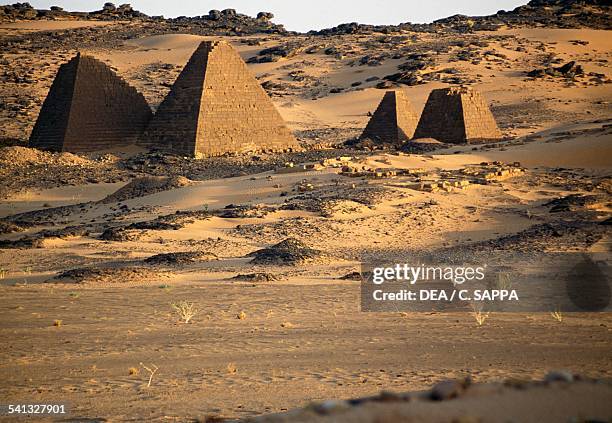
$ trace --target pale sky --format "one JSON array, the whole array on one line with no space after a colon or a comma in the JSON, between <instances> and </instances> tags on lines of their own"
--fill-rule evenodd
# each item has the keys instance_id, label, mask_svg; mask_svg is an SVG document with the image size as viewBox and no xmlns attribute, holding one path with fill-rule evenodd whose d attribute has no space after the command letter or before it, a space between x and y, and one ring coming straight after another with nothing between
<instances>
[{"instance_id":1,"label":"pale sky","mask_svg":"<svg viewBox=\"0 0 612 423\"><path fill-rule=\"evenodd\" d=\"M303 0L297 1L285 0L123 0L114 2L116 5L129 2L134 8L150 15L162 15L166 17L206 15L210 9L219 9L234 8L240 13L254 16L260 11L272 12L275 16L273 22L285 25L286 29L304 32L309 30L332 27L342 23L355 22L373 24L397 24L402 22L425 23L455 14L474 15L490 15L500 10L510 10L522 4L526 4L528 0L372 0ZM88 11L100 9L105 0L29 0L35 8L48 8L53 5L62 6L65 10ZM0 0L3 4L12 2Z\"/></svg>"}]
</instances>

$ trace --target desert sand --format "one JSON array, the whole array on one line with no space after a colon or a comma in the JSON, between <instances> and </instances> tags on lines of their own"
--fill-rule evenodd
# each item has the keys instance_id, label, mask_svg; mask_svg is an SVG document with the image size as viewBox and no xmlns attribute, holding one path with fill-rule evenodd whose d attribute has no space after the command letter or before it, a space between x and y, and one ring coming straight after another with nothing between
<instances>
[{"instance_id":1,"label":"desert sand","mask_svg":"<svg viewBox=\"0 0 612 423\"><path fill-rule=\"evenodd\" d=\"M15 116L3 109L0 120L4 138L14 144L1 150L0 234L0 402L68 402L71 419L82 421L202 421L255 418L259 421L340 421L345 422L442 421L556 421L612 418L611 313L492 313L481 323L470 312L372 313L360 311L359 280L343 277L359 270L364 259L401 260L413 253L458 248L468 251L524 247L535 254L550 251L610 252L612 134L609 30L590 29L512 28L466 34L403 33L398 45L421 52L438 43L452 46L434 56L427 72L440 76L418 85L400 85L419 114L431 89L465 83L483 92L506 139L492 144L448 146L431 152L367 151L347 148L340 143L359 135L385 92L375 86L406 59L385 58L379 66L358 65L356 58L394 51L393 44L376 43L381 34L328 36L261 34L245 37L177 33L136 36L121 42L90 44L81 49L112 66L156 108L201 40L228 40L246 61L268 48L295 41L301 47L277 62L249 64L250 69L263 83L283 118L308 150L303 153L199 160L150 157L141 149L103 152L82 157L64 153L38 153L23 146L59 64L69 59L77 48L41 49L23 59L20 50L2 51L10 72L27 77L26 82L7 83L1 90L3 102L25 104ZM517 163L517 176L447 191L420 190L415 176L349 177L341 167L419 171L420 180L440 183L484 162ZM117 22L29 21L0 25L0 37L77 28L120 28ZM249 254L291 238L320 253L304 261L257 264ZM525 72L542 67L543 55L555 57L557 64L578 61L588 73L605 74L578 79L526 77ZM467 377L475 384L457 399L439 402L426 399L432 384ZM411 392L411 400L367 401L351 406L341 400L376 396L382 391ZM180 184L144 182L116 202L111 195L134 180L181 176ZM457 61L458 50L474 39L487 44L476 48L479 60ZM551 201L571 195L587 199L551 214ZM198 309L188 323L182 322L173 305L187 301ZM575 381L540 382L554 369L582 377ZM285 162L317 164L312 169L288 172ZM461 81L444 81L444 75L456 75ZM151 379L147 368L159 368ZM339 53L323 53L332 45Z\"/></svg>"}]
</instances>

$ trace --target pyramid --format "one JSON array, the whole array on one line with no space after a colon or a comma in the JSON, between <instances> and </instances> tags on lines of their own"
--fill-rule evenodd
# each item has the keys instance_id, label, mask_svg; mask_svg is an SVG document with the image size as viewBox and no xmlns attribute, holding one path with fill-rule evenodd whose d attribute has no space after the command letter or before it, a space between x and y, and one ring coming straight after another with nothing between
<instances>
[{"instance_id":1,"label":"pyramid","mask_svg":"<svg viewBox=\"0 0 612 423\"><path fill-rule=\"evenodd\" d=\"M461 143L480 142L501 139L502 135L488 106L483 97L479 92L467 87L451 87L449 88L433 90L430 94L415 133L414 138L434 138L445 143Z\"/></svg>"},{"instance_id":2,"label":"pyramid","mask_svg":"<svg viewBox=\"0 0 612 423\"><path fill-rule=\"evenodd\" d=\"M43 105L30 137L28 146L53 151L86 152L115 148L135 143L146 127L153 114L144 97L102 62L90 56L79 54L66 63L61 65Z\"/></svg>"},{"instance_id":3,"label":"pyramid","mask_svg":"<svg viewBox=\"0 0 612 423\"><path fill-rule=\"evenodd\" d=\"M279 151L299 149L298 143L289 130L267 94L251 73L235 49L229 43L204 41L200 44L177 79L170 92L160 105L140 143L148 147L192 157L216 156L228 153L240 153L260 151Z\"/></svg>"},{"instance_id":4,"label":"pyramid","mask_svg":"<svg viewBox=\"0 0 612 423\"><path fill-rule=\"evenodd\" d=\"M405 95L403 91L387 91L370 120L360 138L363 139L367 138L376 141L397 144L408 140L412 138L418 122L418 117Z\"/></svg>"}]
</instances>

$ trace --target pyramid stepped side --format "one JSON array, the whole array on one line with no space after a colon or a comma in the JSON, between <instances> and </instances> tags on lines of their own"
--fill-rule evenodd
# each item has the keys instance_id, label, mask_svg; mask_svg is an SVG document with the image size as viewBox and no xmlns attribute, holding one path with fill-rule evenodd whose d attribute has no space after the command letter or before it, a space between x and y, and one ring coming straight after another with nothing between
<instances>
[{"instance_id":1,"label":"pyramid stepped side","mask_svg":"<svg viewBox=\"0 0 612 423\"><path fill-rule=\"evenodd\" d=\"M396 91L396 102L397 124L399 135L399 141L405 141L413 138L419 119L419 117L412 106L404 92Z\"/></svg>"},{"instance_id":2,"label":"pyramid stepped side","mask_svg":"<svg viewBox=\"0 0 612 423\"><path fill-rule=\"evenodd\" d=\"M196 50L178 78L167 97L162 103L141 140L142 145L178 154L190 156L216 156L228 153L239 153L259 151L283 151L300 147L265 91L251 73L238 53L227 42L203 42Z\"/></svg>"},{"instance_id":3,"label":"pyramid stepped side","mask_svg":"<svg viewBox=\"0 0 612 423\"><path fill-rule=\"evenodd\" d=\"M151 111L144 97L103 63L92 57L79 54L67 64L61 67L43 107L30 139L30 146L58 151L86 152L117 148L134 143L145 129L152 115Z\"/></svg>"},{"instance_id":4,"label":"pyramid stepped side","mask_svg":"<svg viewBox=\"0 0 612 423\"><path fill-rule=\"evenodd\" d=\"M396 97L394 91L389 91L385 93L376 110L368 122L366 127L361 135L360 139L370 139L374 141L393 143L398 142L397 114L396 111Z\"/></svg>"},{"instance_id":5,"label":"pyramid stepped side","mask_svg":"<svg viewBox=\"0 0 612 423\"><path fill-rule=\"evenodd\" d=\"M453 87L451 88L433 90L429 97L415 133L415 138L434 138L445 143L459 143L494 140L501 139L502 135L488 106L481 94L473 89L464 87Z\"/></svg>"},{"instance_id":6,"label":"pyramid stepped side","mask_svg":"<svg viewBox=\"0 0 612 423\"><path fill-rule=\"evenodd\" d=\"M61 65L43 104L29 140L29 146L35 148L54 151L63 151L64 139L67 129L79 58L75 57L67 63Z\"/></svg>"},{"instance_id":7,"label":"pyramid stepped side","mask_svg":"<svg viewBox=\"0 0 612 423\"><path fill-rule=\"evenodd\" d=\"M360 138L364 139L368 138L375 141L391 143L400 143L410 139L413 135L418 121L418 117L404 93L400 91L387 91L370 120Z\"/></svg>"},{"instance_id":8,"label":"pyramid stepped side","mask_svg":"<svg viewBox=\"0 0 612 423\"><path fill-rule=\"evenodd\" d=\"M466 139L462 102L459 94L449 89L436 89L431 92L423 111L413 138L433 138L446 143L464 143Z\"/></svg>"},{"instance_id":9,"label":"pyramid stepped side","mask_svg":"<svg viewBox=\"0 0 612 423\"><path fill-rule=\"evenodd\" d=\"M227 42L217 42L209 56L200 110L196 149L198 154L205 156L215 156L230 152L241 153L259 151L281 151L299 149L299 145L285 124L280 114L265 91L249 70L247 66L235 49Z\"/></svg>"},{"instance_id":10,"label":"pyramid stepped side","mask_svg":"<svg viewBox=\"0 0 612 423\"><path fill-rule=\"evenodd\" d=\"M173 85L170 92L159 106L154 116L139 142L143 146L186 156L194 156L196 151L196 140L204 80L208 63L209 54L213 47L212 43L203 42L195 51Z\"/></svg>"},{"instance_id":11,"label":"pyramid stepped side","mask_svg":"<svg viewBox=\"0 0 612 423\"><path fill-rule=\"evenodd\" d=\"M483 97L478 91L471 90L461 95L461 97L465 126L466 138L468 142L493 140L502 138L502 135L490 109Z\"/></svg>"},{"instance_id":12,"label":"pyramid stepped side","mask_svg":"<svg viewBox=\"0 0 612 423\"><path fill-rule=\"evenodd\" d=\"M95 151L120 147L135 143L144 131L152 116L151 110L143 95L121 78L105 64L89 56L81 56L81 60L78 70L64 146L64 151Z\"/></svg>"}]
</instances>

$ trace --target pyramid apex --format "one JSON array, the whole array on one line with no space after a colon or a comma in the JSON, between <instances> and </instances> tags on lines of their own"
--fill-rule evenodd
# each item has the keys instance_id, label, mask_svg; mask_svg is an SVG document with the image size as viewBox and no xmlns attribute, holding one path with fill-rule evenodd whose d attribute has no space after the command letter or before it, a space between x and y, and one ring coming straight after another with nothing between
<instances>
[{"instance_id":1,"label":"pyramid apex","mask_svg":"<svg viewBox=\"0 0 612 423\"><path fill-rule=\"evenodd\" d=\"M259 151L281 151L299 149L299 145L289 130L269 97L252 74L236 49L228 42L220 40L203 40L199 45L178 77L168 95L160 105L146 132L141 138L141 145L193 157L222 155L228 153L241 153Z\"/></svg>"}]
</instances>

